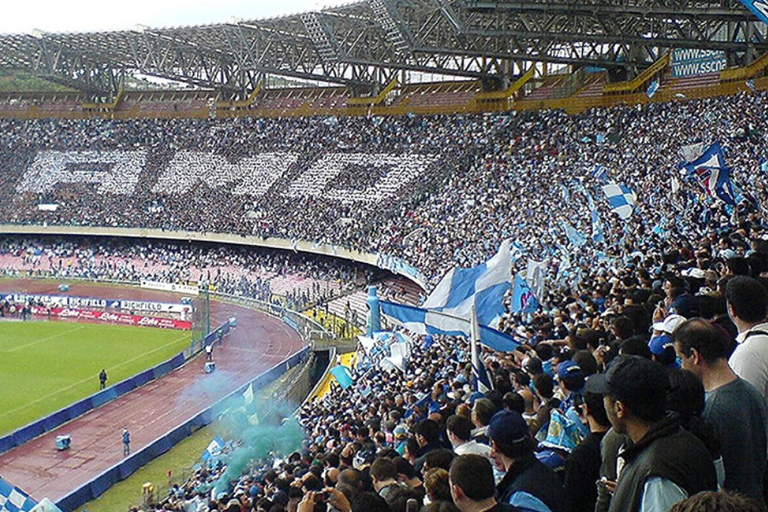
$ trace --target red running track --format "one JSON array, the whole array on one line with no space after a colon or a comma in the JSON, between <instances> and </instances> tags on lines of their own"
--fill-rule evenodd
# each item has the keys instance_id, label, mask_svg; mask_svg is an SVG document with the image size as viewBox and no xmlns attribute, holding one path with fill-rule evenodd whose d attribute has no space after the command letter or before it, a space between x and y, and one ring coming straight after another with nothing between
<instances>
[{"instance_id":1,"label":"red running track","mask_svg":"<svg viewBox=\"0 0 768 512\"><path fill-rule=\"evenodd\" d=\"M127 427L131 434L131 450L137 451L191 418L217 401L303 348L304 344L299 335L280 320L260 312L237 306L211 301L211 323L218 326L232 316L237 318L237 326L214 352L216 371L210 374L203 373L204 358L195 358L180 368L68 423L0 456L0 473L6 480L22 489L37 501L45 497L55 502L116 464L123 458L122 429ZM178 300L177 295L135 288L116 288L85 284L73 284L67 294L111 299ZM1 280L0 292L20 292L58 294L57 285L30 281ZM55 450L55 437L64 434L71 435L71 449L64 451Z\"/></svg>"}]
</instances>

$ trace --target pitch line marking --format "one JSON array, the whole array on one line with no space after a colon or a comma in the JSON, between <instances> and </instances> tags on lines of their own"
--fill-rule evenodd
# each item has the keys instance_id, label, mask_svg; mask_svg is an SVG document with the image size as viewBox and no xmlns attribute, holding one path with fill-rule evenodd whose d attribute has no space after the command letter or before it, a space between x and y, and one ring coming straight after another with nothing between
<instances>
[{"instance_id":1,"label":"pitch line marking","mask_svg":"<svg viewBox=\"0 0 768 512\"><path fill-rule=\"evenodd\" d=\"M25 403L25 404L14 409L8 410L0 414L0 419L9 415L25 409L32 405L48 399L84 383L92 380L92 377L88 377L56 391L30 402ZM178 338L158 347L153 350L143 353L131 359L129 359L115 366L109 368L111 371L124 365L160 350L168 346L176 343L186 337L186 335Z\"/></svg>"},{"instance_id":2,"label":"pitch line marking","mask_svg":"<svg viewBox=\"0 0 768 512\"><path fill-rule=\"evenodd\" d=\"M63 336L76 332L85 328L86 327L81 326L76 327L76 328L55 334L33 341L23 345L13 347L5 352L13 352L18 351L31 346L57 338Z\"/></svg>"}]
</instances>

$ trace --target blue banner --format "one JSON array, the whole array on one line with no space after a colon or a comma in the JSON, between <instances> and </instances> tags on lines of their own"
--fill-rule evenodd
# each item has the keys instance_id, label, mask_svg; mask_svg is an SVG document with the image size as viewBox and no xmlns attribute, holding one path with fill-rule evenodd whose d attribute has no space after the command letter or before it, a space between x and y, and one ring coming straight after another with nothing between
<instances>
[{"instance_id":1,"label":"blue banner","mask_svg":"<svg viewBox=\"0 0 768 512\"><path fill-rule=\"evenodd\" d=\"M768 24L768 0L741 0L742 3L759 19L764 23Z\"/></svg>"}]
</instances>

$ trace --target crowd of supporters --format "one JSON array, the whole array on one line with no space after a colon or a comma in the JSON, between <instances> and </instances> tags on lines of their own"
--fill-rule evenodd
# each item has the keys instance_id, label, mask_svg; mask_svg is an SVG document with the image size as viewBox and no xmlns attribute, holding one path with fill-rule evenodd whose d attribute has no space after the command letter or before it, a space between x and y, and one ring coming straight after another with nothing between
<instances>
[{"instance_id":1,"label":"crowd of supporters","mask_svg":"<svg viewBox=\"0 0 768 512\"><path fill-rule=\"evenodd\" d=\"M598 164L607 169L611 179L631 187L640 198L628 230L619 222L611 222L604 250L627 246L639 249L660 236L651 232L656 225L669 228L669 238L694 236L707 204L695 199L699 191L687 184L673 193L672 176L679 177L680 147L695 142L721 141L728 148L727 161L732 168L734 180L755 203L764 200L764 183L758 178L764 146L766 94L758 94L651 105L638 108L623 106L570 117L560 112L419 117L317 119L153 120L80 120L0 121L2 195L0 217L6 221L165 228L269 235L328 243L403 257L433 281L454 265L476 264L488 257L503 239L512 237L538 258L550 256L563 231L557 228L561 218L572 219L582 230L589 224L589 213L579 191L564 200L558 182L572 189L571 180L588 176ZM332 152L439 155L438 161L384 202L367 205L343 203L322 197L289 196L283 192L320 155ZM206 184L174 195L157 187L159 177L177 151L194 150L233 161L268 151L289 151L299 156L297 162L261 197L233 193L233 186ZM148 153L133 196L114 194L91 183L67 183L44 193L17 191L24 171L43 150L107 152L117 150L144 150ZM368 166L349 166L337 180L363 190L370 184L371 170ZM611 214L594 179L581 181L595 198L603 219ZM60 204L56 212L37 210L40 202ZM362 209L366 215L352 215Z\"/></svg>"},{"instance_id":2,"label":"crowd of supporters","mask_svg":"<svg viewBox=\"0 0 768 512\"><path fill-rule=\"evenodd\" d=\"M116 146L151 148L150 164L140 178L146 193L111 205L115 197L75 187L49 193L45 200L67 205L52 216L34 209L29 194L9 197L0 211L9 222L38 221L251 232L332 243L399 256L433 280L448 268L481 263L510 237L533 259L544 261L548 269L547 291L536 314L508 314L501 327L522 342L515 352L483 354L494 389L480 393L474 384L466 341L452 338L415 338L405 369L383 367L375 361L359 367L354 384L304 406L299 415L308 437L302 449L266 470L258 460L244 474L215 486L227 475L225 460L204 467L157 507L170 510L363 511L414 509L475 511L690 510L719 503L713 510L764 510L768 373L765 279L768 275L768 225L763 208L767 181L759 162L766 157L766 93L599 110L572 117L559 112L496 115L318 120L4 122L5 161L28 162L40 148L96 149ZM260 216L248 226L244 199L221 189L194 190L173 198L149 191L171 150L194 147L236 158L251 154L253 146L306 152L337 151L442 153L441 165L427 172L425 187L410 187L395 199L356 218L346 206L315 199L285 199L278 184L258 204ZM741 187L743 200L729 209L692 183L678 185L682 146L718 141L725 144L733 181ZM628 222L613 215L591 172L601 164L610 178L631 188L639 199ZM587 195L592 192L605 228L605 241L576 247L560 226L565 219L578 231L593 234ZM4 190L13 191L19 177L4 170ZM366 168L347 177L365 183Z\"/></svg>"},{"instance_id":3,"label":"crowd of supporters","mask_svg":"<svg viewBox=\"0 0 768 512\"><path fill-rule=\"evenodd\" d=\"M45 277L61 279L86 279L138 283L142 281L155 281L179 284L194 284L220 293L251 298L272 303L277 302L292 309L301 310L312 305L323 304L346 293L360 289L364 284L376 281L383 275L367 266L326 258L293 253L232 246L200 243L196 244L155 241L129 241L120 239L35 237L5 237L0 243L0 272L7 277Z\"/></svg>"}]
</instances>

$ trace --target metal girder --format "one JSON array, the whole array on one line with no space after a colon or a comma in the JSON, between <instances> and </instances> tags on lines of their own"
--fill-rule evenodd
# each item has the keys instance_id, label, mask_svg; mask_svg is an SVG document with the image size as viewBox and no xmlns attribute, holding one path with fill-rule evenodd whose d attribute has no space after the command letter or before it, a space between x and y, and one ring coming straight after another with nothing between
<instances>
[{"instance_id":1,"label":"metal girder","mask_svg":"<svg viewBox=\"0 0 768 512\"><path fill-rule=\"evenodd\" d=\"M101 98L112 98L122 85L124 76L122 69L114 67L104 55L96 52L83 52L74 38L61 37L56 34L39 33L33 36L29 35L10 36L4 43L0 59L0 65L14 69L25 69L50 81L86 92L94 99Z\"/></svg>"},{"instance_id":2,"label":"metal girder","mask_svg":"<svg viewBox=\"0 0 768 512\"><path fill-rule=\"evenodd\" d=\"M671 48L695 48L725 51L730 65L746 65L760 54L768 52L766 30L738 0L520 0L505 2L482 0L367 0L356 3L280 18L194 27L77 34L0 35L0 68L22 68L95 95L114 94L123 71L152 75L217 90L229 99L245 98L266 76L274 75L344 85L359 93L373 91L402 74L421 73L504 82L534 62L626 68L636 74Z\"/></svg>"},{"instance_id":3,"label":"metal girder","mask_svg":"<svg viewBox=\"0 0 768 512\"><path fill-rule=\"evenodd\" d=\"M468 11L473 12L488 12L492 11L514 13L529 13L562 14L581 16L597 16L605 14L619 14L646 17L678 18L682 16L693 17L699 19L717 19L731 21L749 21L753 19L747 10L734 9L734 4L728 7L722 3L716 6L710 2L702 2L700 6L690 2L688 6L677 0L634 2L625 2L603 0L574 2L550 2L538 1L498 2L483 0L467 0L465 4Z\"/></svg>"}]
</instances>

